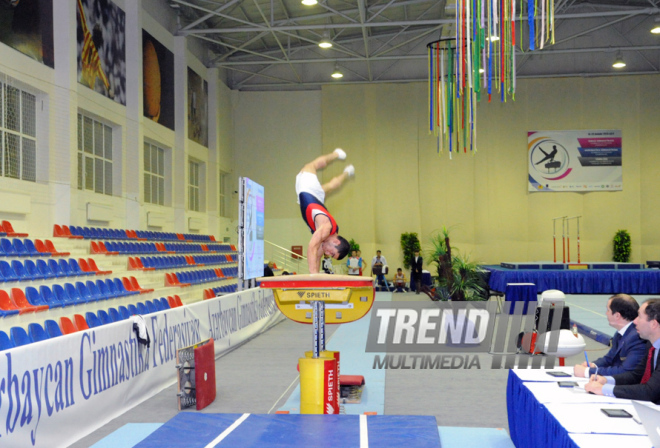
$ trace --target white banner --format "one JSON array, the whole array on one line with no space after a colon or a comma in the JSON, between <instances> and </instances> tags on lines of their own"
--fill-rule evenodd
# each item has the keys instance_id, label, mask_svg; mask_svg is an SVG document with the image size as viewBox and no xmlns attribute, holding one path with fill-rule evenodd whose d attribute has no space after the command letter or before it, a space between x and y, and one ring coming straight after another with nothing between
<instances>
[{"instance_id":1,"label":"white banner","mask_svg":"<svg viewBox=\"0 0 660 448\"><path fill-rule=\"evenodd\" d=\"M151 341L150 348L138 344L131 321L127 320L0 352L0 447L54 447L67 446L102 426L119 415L176 382L176 350L209 338L214 338L216 356L257 334L276 321L282 315L277 308L270 290L252 289L246 291L144 316ZM176 397L172 395L172 407L176 408ZM216 377L223 377L220 370Z\"/></svg>"},{"instance_id":2,"label":"white banner","mask_svg":"<svg viewBox=\"0 0 660 448\"><path fill-rule=\"evenodd\" d=\"M620 130L582 130L578 131L528 131L528 164L529 168L528 191L532 192L565 191L615 191L622 190L622 134Z\"/></svg>"}]
</instances>

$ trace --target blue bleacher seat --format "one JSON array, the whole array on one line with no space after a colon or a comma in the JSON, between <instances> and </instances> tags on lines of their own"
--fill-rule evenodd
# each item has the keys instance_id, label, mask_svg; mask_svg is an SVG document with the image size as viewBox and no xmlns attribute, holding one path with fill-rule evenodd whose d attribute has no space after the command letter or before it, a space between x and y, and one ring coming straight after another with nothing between
<instances>
[{"instance_id":1,"label":"blue bleacher seat","mask_svg":"<svg viewBox=\"0 0 660 448\"><path fill-rule=\"evenodd\" d=\"M58 260L51 258L45 262L49 265L48 266L55 276L56 277L65 277L66 275L61 269L60 264L59 266Z\"/></svg>"},{"instance_id":2,"label":"blue bleacher seat","mask_svg":"<svg viewBox=\"0 0 660 448\"><path fill-rule=\"evenodd\" d=\"M28 281L32 280L28 274L25 270L23 263L19 260L12 260L11 263L11 267L14 272L15 272L16 276L19 281Z\"/></svg>"},{"instance_id":3,"label":"blue bleacher seat","mask_svg":"<svg viewBox=\"0 0 660 448\"><path fill-rule=\"evenodd\" d=\"M161 297L159 300L161 304L161 309L164 310L170 309L170 307L169 303L165 297Z\"/></svg>"},{"instance_id":4,"label":"blue bleacher seat","mask_svg":"<svg viewBox=\"0 0 660 448\"><path fill-rule=\"evenodd\" d=\"M76 304L82 304L88 302L85 298L81 296L75 285L74 285L70 283L65 283L64 288L64 289L71 300Z\"/></svg>"},{"instance_id":5,"label":"blue bleacher seat","mask_svg":"<svg viewBox=\"0 0 660 448\"><path fill-rule=\"evenodd\" d=\"M10 337L12 342L15 347L26 345L32 343L26 331L21 327L12 327L10 330Z\"/></svg>"},{"instance_id":6,"label":"blue bleacher seat","mask_svg":"<svg viewBox=\"0 0 660 448\"><path fill-rule=\"evenodd\" d=\"M89 290L92 297L97 301L102 300L106 300L108 297L101 293L101 292L94 281L89 280L85 283L88 290Z\"/></svg>"},{"instance_id":7,"label":"blue bleacher seat","mask_svg":"<svg viewBox=\"0 0 660 448\"><path fill-rule=\"evenodd\" d=\"M110 317L106 311L102 310L98 310L97 315L97 316L103 326L104 325L108 324L113 322L112 321Z\"/></svg>"},{"instance_id":8,"label":"blue bleacher seat","mask_svg":"<svg viewBox=\"0 0 660 448\"><path fill-rule=\"evenodd\" d=\"M131 315L129 311L125 306L121 305L118 307L118 311L120 316L122 320L128 319L130 316Z\"/></svg>"},{"instance_id":9,"label":"blue bleacher seat","mask_svg":"<svg viewBox=\"0 0 660 448\"><path fill-rule=\"evenodd\" d=\"M37 257L46 256L49 254L39 252L36 248L33 241L30 239L24 239L23 242L25 248L27 252L30 256Z\"/></svg>"},{"instance_id":10,"label":"blue bleacher seat","mask_svg":"<svg viewBox=\"0 0 660 448\"><path fill-rule=\"evenodd\" d=\"M56 277L55 273L52 270L44 259L40 259L36 261L36 267L42 278L46 279L50 279Z\"/></svg>"},{"instance_id":11,"label":"blue bleacher seat","mask_svg":"<svg viewBox=\"0 0 660 448\"><path fill-rule=\"evenodd\" d=\"M49 337L45 330L40 324L36 323L30 323L28 326L28 333L30 338L32 342L37 342L48 339Z\"/></svg>"},{"instance_id":12,"label":"blue bleacher seat","mask_svg":"<svg viewBox=\"0 0 660 448\"><path fill-rule=\"evenodd\" d=\"M14 248L15 252L15 256L19 256L23 257L28 256L30 255L27 250L25 246L21 240L15 237L12 241L12 245Z\"/></svg>"},{"instance_id":13,"label":"blue bleacher seat","mask_svg":"<svg viewBox=\"0 0 660 448\"><path fill-rule=\"evenodd\" d=\"M137 308L134 304L128 304L127 307L130 316L131 315L135 315L140 314Z\"/></svg>"},{"instance_id":14,"label":"blue bleacher seat","mask_svg":"<svg viewBox=\"0 0 660 448\"><path fill-rule=\"evenodd\" d=\"M138 302L136 305L138 312L138 314L144 315L149 314L149 311L145 304L141 302Z\"/></svg>"},{"instance_id":15,"label":"blue bleacher seat","mask_svg":"<svg viewBox=\"0 0 660 448\"><path fill-rule=\"evenodd\" d=\"M113 297L120 297L124 295L119 291L117 289L116 285L112 279L107 279L104 281L109 292Z\"/></svg>"},{"instance_id":16,"label":"blue bleacher seat","mask_svg":"<svg viewBox=\"0 0 660 448\"><path fill-rule=\"evenodd\" d=\"M57 297L55 297L50 287L42 284L39 288L39 292L41 297L44 301L49 307L51 309L61 307L64 305Z\"/></svg>"},{"instance_id":17,"label":"blue bleacher seat","mask_svg":"<svg viewBox=\"0 0 660 448\"><path fill-rule=\"evenodd\" d=\"M45 330L49 337L50 338L58 337L63 335L61 330L58 324L55 320L49 319L44 322Z\"/></svg>"},{"instance_id":18,"label":"blue bleacher seat","mask_svg":"<svg viewBox=\"0 0 660 448\"><path fill-rule=\"evenodd\" d=\"M13 343L9 337L4 331L0 331L0 351L6 350L14 347Z\"/></svg>"},{"instance_id":19,"label":"blue bleacher seat","mask_svg":"<svg viewBox=\"0 0 660 448\"><path fill-rule=\"evenodd\" d=\"M37 268L36 264L31 260L28 259L24 261L23 265L27 274L29 279L34 280L40 280L44 278ZM44 260L39 260L42 261Z\"/></svg>"},{"instance_id":20,"label":"blue bleacher seat","mask_svg":"<svg viewBox=\"0 0 660 448\"><path fill-rule=\"evenodd\" d=\"M79 281L75 283L75 287L79 294L83 299L86 302L93 302L99 299L97 297L93 297L91 293L85 284Z\"/></svg>"},{"instance_id":21,"label":"blue bleacher seat","mask_svg":"<svg viewBox=\"0 0 660 448\"><path fill-rule=\"evenodd\" d=\"M68 260L64 259L60 259L58 262L60 269L64 275L64 276L68 277L77 275L76 273L72 272L71 268L68 262Z\"/></svg>"},{"instance_id":22,"label":"blue bleacher seat","mask_svg":"<svg viewBox=\"0 0 660 448\"><path fill-rule=\"evenodd\" d=\"M89 328L94 328L103 325L101 321L98 318L93 312L87 312L85 316L85 319Z\"/></svg>"},{"instance_id":23,"label":"blue bleacher seat","mask_svg":"<svg viewBox=\"0 0 660 448\"><path fill-rule=\"evenodd\" d=\"M38 306L49 305L49 304L45 302L39 291L35 287L29 286L25 288L25 295L27 300L30 304L34 306Z\"/></svg>"},{"instance_id":24,"label":"blue bleacher seat","mask_svg":"<svg viewBox=\"0 0 660 448\"><path fill-rule=\"evenodd\" d=\"M9 282L18 281L18 277L8 262L3 260L0 260L0 271L2 274L4 281L5 282Z\"/></svg>"},{"instance_id":25,"label":"blue bleacher seat","mask_svg":"<svg viewBox=\"0 0 660 448\"><path fill-rule=\"evenodd\" d=\"M149 300L146 300L144 303L148 311L148 313L154 313L158 311L160 311L154 304L154 303Z\"/></svg>"},{"instance_id":26,"label":"blue bleacher seat","mask_svg":"<svg viewBox=\"0 0 660 448\"><path fill-rule=\"evenodd\" d=\"M71 258L68 263L71 270L74 274L75 275L81 276L86 275L95 275L95 273L91 272L85 272L81 269L77 260L73 258Z\"/></svg>"},{"instance_id":27,"label":"blue bleacher seat","mask_svg":"<svg viewBox=\"0 0 660 448\"><path fill-rule=\"evenodd\" d=\"M108 309L107 313L109 317L112 322L116 322L122 320L122 318L117 310L117 309L111 307L111 308Z\"/></svg>"},{"instance_id":28,"label":"blue bleacher seat","mask_svg":"<svg viewBox=\"0 0 660 448\"><path fill-rule=\"evenodd\" d=\"M0 241L0 246L2 249L4 256L17 256L16 251L12 244L11 240L7 238L1 238Z\"/></svg>"},{"instance_id":29,"label":"blue bleacher seat","mask_svg":"<svg viewBox=\"0 0 660 448\"><path fill-rule=\"evenodd\" d=\"M76 304L76 301L70 297L66 289L61 285L56 284L52 286L52 292L55 299L61 302L63 307L74 305ZM75 290L75 286L73 289Z\"/></svg>"},{"instance_id":30,"label":"blue bleacher seat","mask_svg":"<svg viewBox=\"0 0 660 448\"><path fill-rule=\"evenodd\" d=\"M99 279L100 280L96 280L96 285L101 294L107 299L111 299L117 297L114 293L109 290L108 286L104 281Z\"/></svg>"}]
</instances>

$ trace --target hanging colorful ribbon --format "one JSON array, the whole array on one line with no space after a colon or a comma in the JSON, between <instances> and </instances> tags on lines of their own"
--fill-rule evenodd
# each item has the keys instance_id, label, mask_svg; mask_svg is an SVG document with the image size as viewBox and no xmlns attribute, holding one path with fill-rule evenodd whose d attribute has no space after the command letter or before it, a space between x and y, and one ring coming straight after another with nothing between
<instances>
[{"instance_id":1,"label":"hanging colorful ribbon","mask_svg":"<svg viewBox=\"0 0 660 448\"><path fill-rule=\"evenodd\" d=\"M429 92L429 131L438 138L438 152L448 146L450 159L453 151L477 151L476 138L477 103L481 100L481 90L487 91L489 103L495 90L500 94L500 101L506 102L508 96L515 100L516 80L516 20L522 23L527 22L528 31L527 48L522 41L523 26L519 26L521 37L518 41L520 51L542 49L546 43L554 44L554 0L521 0L517 10L515 0L457 0L456 7L455 37L445 38L428 44Z\"/></svg>"}]
</instances>

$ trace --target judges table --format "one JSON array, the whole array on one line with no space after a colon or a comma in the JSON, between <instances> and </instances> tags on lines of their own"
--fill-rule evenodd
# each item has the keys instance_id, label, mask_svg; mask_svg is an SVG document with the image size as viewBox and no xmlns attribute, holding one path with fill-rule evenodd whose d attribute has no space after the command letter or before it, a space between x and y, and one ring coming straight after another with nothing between
<instances>
[{"instance_id":1,"label":"judges table","mask_svg":"<svg viewBox=\"0 0 660 448\"><path fill-rule=\"evenodd\" d=\"M507 406L510 437L517 448L538 448L542 447L565 448L602 448L606 446L653 448L643 426L631 418L612 418L605 415L601 408L624 409L639 420L631 401L590 394L584 391L583 387L587 380L583 378L567 377L552 377L543 369L512 370L509 373L507 388ZM579 383L581 387L569 388L559 388L557 381L574 381ZM556 367L553 371L572 372L572 367Z\"/></svg>"}]
</instances>

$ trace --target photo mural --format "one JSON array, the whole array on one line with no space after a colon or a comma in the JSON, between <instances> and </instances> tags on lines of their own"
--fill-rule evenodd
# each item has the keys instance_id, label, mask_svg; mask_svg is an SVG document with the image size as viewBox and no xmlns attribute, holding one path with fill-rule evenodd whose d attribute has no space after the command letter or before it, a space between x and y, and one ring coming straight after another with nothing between
<instances>
[{"instance_id":1,"label":"photo mural","mask_svg":"<svg viewBox=\"0 0 660 448\"><path fill-rule=\"evenodd\" d=\"M54 69L53 20L53 0L0 0L0 42Z\"/></svg>"},{"instance_id":2,"label":"photo mural","mask_svg":"<svg viewBox=\"0 0 660 448\"><path fill-rule=\"evenodd\" d=\"M188 138L204 146L208 146L208 83L199 75L190 68L188 68Z\"/></svg>"},{"instance_id":3,"label":"photo mural","mask_svg":"<svg viewBox=\"0 0 660 448\"><path fill-rule=\"evenodd\" d=\"M143 53L143 80L144 116L174 131L174 56L170 51L143 29L142 35Z\"/></svg>"}]
</instances>

